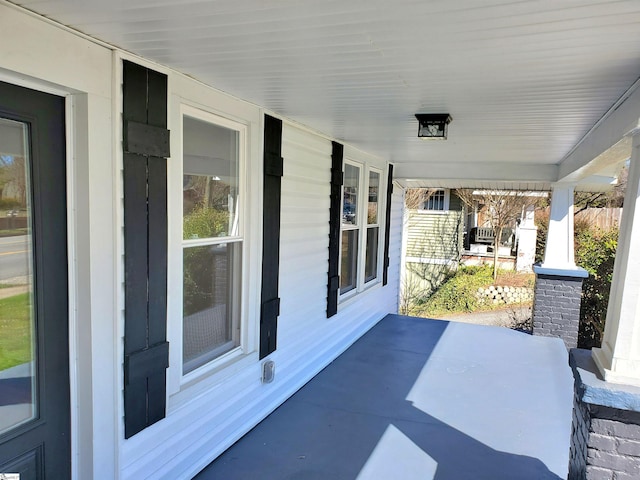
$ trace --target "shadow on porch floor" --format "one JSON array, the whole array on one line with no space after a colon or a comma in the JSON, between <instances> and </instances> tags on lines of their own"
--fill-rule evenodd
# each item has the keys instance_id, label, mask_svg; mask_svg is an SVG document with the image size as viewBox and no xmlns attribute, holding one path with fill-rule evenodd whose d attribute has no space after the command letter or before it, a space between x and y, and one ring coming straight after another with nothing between
<instances>
[{"instance_id":1,"label":"shadow on porch floor","mask_svg":"<svg viewBox=\"0 0 640 480\"><path fill-rule=\"evenodd\" d=\"M564 345L560 340L531 336L506 329L389 315L262 422L198 475L197 480L220 479L298 479L302 480L375 479L497 480L566 479L572 412L573 381Z\"/></svg>"}]
</instances>

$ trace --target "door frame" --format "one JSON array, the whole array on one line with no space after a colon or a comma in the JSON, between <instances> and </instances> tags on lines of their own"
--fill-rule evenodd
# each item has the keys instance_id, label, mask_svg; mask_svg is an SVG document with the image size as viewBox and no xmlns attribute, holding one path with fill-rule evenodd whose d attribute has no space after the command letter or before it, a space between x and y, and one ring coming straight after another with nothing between
<instances>
[{"instance_id":1,"label":"door frame","mask_svg":"<svg viewBox=\"0 0 640 480\"><path fill-rule=\"evenodd\" d=\"M78 385L77 370L72 362L77 358L77 317L75 308L77 297L76 291L77 277L72 266L77 264L77 258L75 254L76 238L77 233L70 214L73 199L75 198L71 181L75 176L73 171L74 167L72 160L74 156L72 152L74 132L72 128L74 117L74 110L75 104L73 95L69 91L56 87L45 82L19 76L9 75L0 71L0 81L22 87L62 97L65 101L65 150L66 178L67 189L66 196L67 224L67 257L68 267L67 276L68 310L67 314L69 333L68 343L69 349L68 355L69 363L69 400L71 423L70 432L71 464L72 478L78 478L77 471L78 446L76 430L78 420L76 408L77 404L77 389Z\"/></svg>"},{"instance_id":2,"label":"door frame","mask_svg":"<svg viewBox=\"0 0 640 480\"><path fill-rule=\"evenodd\" d=\"M91 478L105 467L97 459L103 454L92 447L92 440L98 432L108 430L107 425L114 425L117 420L117 400L108 401L114 395L113 384L93 385L93 373L96 357L110 348L103 343L97 346L93 312L101 311L94 305L98 290L91 287L92 276L90 267L92 246L87 239L91 237L90 183L95 184L98 177L104 180L104 175L89 172L89 156L93 150L89 142L89 130L94 118L89 109L90 95L53 85L45 81L8 73L0 68L0 81L65 98L66 174L67 191L66 198L67 217L68 299L69 390L70 398L71 438L71 465L72 479ZM107 447L105 460L112 466L114 478L118 478L117 461L118 441L115 435L107 435L102 445ZM114 249L115 241L108 237L109 247ZM116 305L115 297L108 297L107 302ZM112 138L109 134L106 142L110 150ZM113 344L111 348L114 361L116 348ZM111 128L110 119L106 126L108 132ZM98 363L105 364L108 356ZM92 234L99 238L100 234Z\"/></svg>"},{"instance_id":3,"label":"door frame","mask_svg":"<svg viewBox=\"0 0 640 480\"><path fill-rule=\"evenodd\" d=\"M20 81L0 75L0 80L10 87L16 87L16 94L28 100L30 90L52 96L51 101L42 95L36 98L35 103L23 110L19 108L14 112L15 106L7 106L8 118L28 124L28 165L27 170L31 211L31 230L29 235L33 236L31 256L33 278L32 282L33 322L37 326L46 314L44 308L53 307L55 323L45 322L46 327L38 326L34 340L35 369L38 373L35 388L37 405L45 411L44 419L38 414L25 424L16 426L15 441L25 442L17 439L25 437L45 442L42 455L53 454L46 445L56 441L49 436L63 426L56 419L44 395L51 394L56 398L56 409L62 406L57 402L63 402L67 417L64 422L64 432L69 436L68 447L69 462L73 460L72 441L74 437L71 421L72 410L71 403L71 342L69 314L71 310L70 287L69 227L67 218L69 214L69 193L67 189L69 182L68 128L69 108L68 96L54 89L35 88L34 82ZM53 199L52 194L55 198L54 216L59 216L64 212L60 220L65 222L66 228L63 239L54 234L54 244L57 252L59 247L64 248L66 265L65 306L63 310L50 303L53 299L51 292L55 295L62 293L51 281L58 282L58 275L53 273L60 261L53 258L56 254L46 244L47 234L59 223L52 224L46 213L46 201ZM66 341L64 349L54 349L47 355L43 351L54 346L44 337L54 333L58 320L66 322ZM37 191L46 187L48 175L56 176L56 182L63 182L64 195L58 189L42 195ZM41 149L51 147L53 141L64 150L64 155L54 154L53 163L48 163ZM56 373L47 366L49 361L58 362L62 354L66 358L67 372L63 375ZM53 382L64 381L64 389L53 388L50 375L54 375ZM55 134L47 133L47 125L55 118ZM40 106L56 117L45 116L37 110ZM44 429L45 436L34 436L34 429ZM45 476L50 462L43 458ZM56 173L56 169L60 168L63 162L65 171ZM9 430L9 444L15 440ZM71 465L68 473L73 476ZM44 426L51 423L52 427Z\"/></svg>"}]
</instances>

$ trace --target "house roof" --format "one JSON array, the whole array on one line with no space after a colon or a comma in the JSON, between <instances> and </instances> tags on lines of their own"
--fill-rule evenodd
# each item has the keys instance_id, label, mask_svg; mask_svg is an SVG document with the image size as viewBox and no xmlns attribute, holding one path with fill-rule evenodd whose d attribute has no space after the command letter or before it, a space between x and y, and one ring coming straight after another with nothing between
<instances>
[{"instance_id":1,"label":"house roof","mask_svg":"<svg viewBox=\"0 0 640 480\"><path fill-rule=\"evenodd\" d=\"M632 108L622 116L620 105L640 106L640 92L635 92L640 71L640 3L636 0L544 0L534 1L492 0L365 0L113 0L13 0L18 4L108 43L193 76L210 85L394 162L398 179L408 186L429 186L539 189L561 179L588 184L592 176L609 168L593 184L604 183L621 158L595 165L592 160L637 125L640 109ZM449 113L453 117L447 141L419 141L414 113Z\"/></svg>"}]
</instances>

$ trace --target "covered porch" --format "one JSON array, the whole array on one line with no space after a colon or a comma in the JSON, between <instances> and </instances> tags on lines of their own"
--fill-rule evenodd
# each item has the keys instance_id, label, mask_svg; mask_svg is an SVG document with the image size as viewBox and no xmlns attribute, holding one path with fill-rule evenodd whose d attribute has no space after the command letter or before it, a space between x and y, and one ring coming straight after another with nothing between
<instances>
[{"instance_id":1,"label":"covered porch","mask_svg":"<svg viewBox=\"0 0 640 480\"><path fill-rule=\"evenodd\" d=\"M65 479L301 478L580 479L640 477L640 371L640 2L604 0L398 2L247 0L191 0L112 2L57 0L0 0L0 26L7 41L0 44L0 83L53 96L66 108L57 121L65 171L59 181L65 218L51 230L67 232L68 280L67 307L59 322L69 331L58 348L70 366L56 369L63 379L69 430L64 447ZM544 261L538 268L534 337L508 330L397 316L405 239L402 233L404 193L412 187L551 191L551 218ZM573 191L610 189L622 160L606 153L624 141L633 150L607 324L602 348L581 356L572 373L567 348L576 344L583 270L576 267L573 251ZM215 246L228 253L225 267L214 272L229 308L228 343L197 364L185 361L191 319L184 309L188 280L184 251ZM197 238L185 230L185 177L205 176L208 192L213 182L227 182L219 203L228 223ZM452 116L447 140L417 138L416 113ZM36 466L40 439L27 449L0 432L1 447L0 466L14 466L29 451ZM604 426L609 444L598 443L605 433L590 437L591 426ZM129 170L135 154L145 159L140 170ZM154 202L147 202L153 168ZM133 282L130 273L147 272L145 277ZM589 381L601 382L594 397ZM275 367L274 382L264 373Z\"/></svg>"},{"instance_id":2,"label":"covered porch","mask_svg":"<svg viewBox=\"0 0 640 480\"><path fill-rule=\"evenodd\" d=\"M563 479L567 477L573 396L573 379L563 343L557 339L541 338L506 329L395 315L388 315L268 417L198 475L197 480L220 479L381 479L385 478L454 480L459 479Z\"/></svg>"}]
</instances>

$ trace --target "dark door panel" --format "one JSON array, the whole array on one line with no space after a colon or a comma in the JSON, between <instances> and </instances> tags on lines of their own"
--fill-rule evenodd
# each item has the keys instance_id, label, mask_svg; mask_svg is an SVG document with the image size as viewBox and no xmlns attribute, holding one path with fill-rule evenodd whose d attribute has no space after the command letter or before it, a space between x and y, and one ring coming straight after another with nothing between
<instances>
[{"instance_id":1,"label":"dark door panel","mask_svg":"<svg viewBox=\"0 0 640 480\"><path fill-rule=\"evenodd\" d=\"M66 204L65 104L64 98L0 82L0 473L20 473L20 479L46 479L63 480L71 477L69 380L67 233Z\"/></svg>"}]
</instances>

